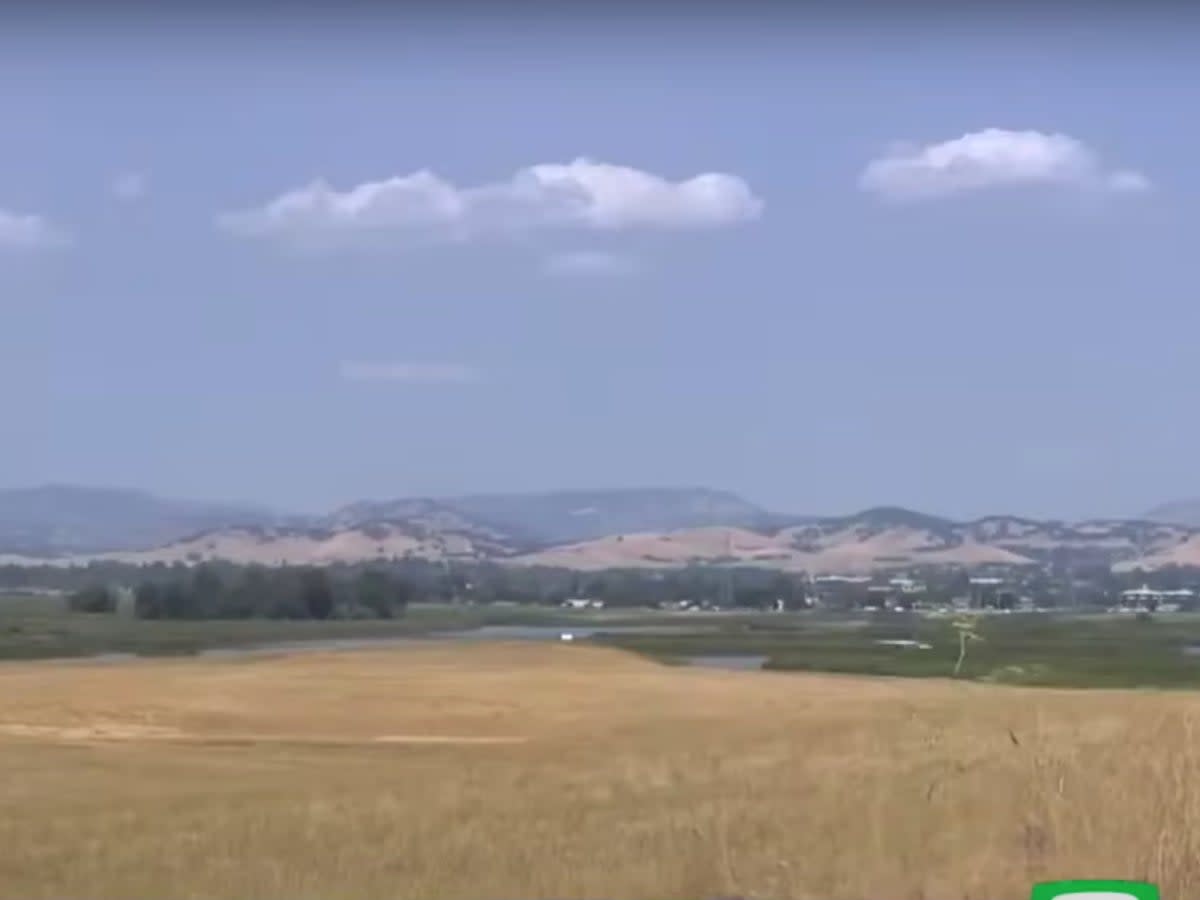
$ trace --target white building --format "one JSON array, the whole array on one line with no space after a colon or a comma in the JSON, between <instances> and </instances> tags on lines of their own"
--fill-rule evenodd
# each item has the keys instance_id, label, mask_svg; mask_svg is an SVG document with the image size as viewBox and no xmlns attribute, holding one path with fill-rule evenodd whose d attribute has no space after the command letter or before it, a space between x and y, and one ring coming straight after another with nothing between
<instances>
[{"instance_id":1,"label":"white building","mask_svg":"<svg viewBox=\"0 0 1200 900\"><path fill-rule=\"evenodd\" d=\"M982 608L997 605L1003 596L1013 593L1006 589L1006 581L1003 577L991 576L969 576L969 592L966 605L970 608Z\"/></svg>"},{"instance_id":2,"label":"white building","mask_svg":"<svg viewBox=\"0 0 1200 900\"><path fill-rule=\"evenodd\" d=\"M604 608L604 600L588 598L568 598L561 603L564 608L577 609L599 609Z\"/></svg>"},{"instance_id":3,"label":"white building","mask_svg":"<svg viewBox=\"0 0 1200 900\"><path fill-rule=\"evenodd\" d=\"M1129 589L1121 592L1121 608L1129 610L1147 610L1158 609L1166 611L1177 609L1195 599L1195 592L1189 589L1167 590L1156 590L1144 585L1139 588Z\"/></svg>"},{"instance_id":4,"label":"white building","mask_svg":"<svg viewBox=\"0 0 1200 900\"><path fill-rule=\"evenodd\" d=\"M867 584L871 582L872 578L868 575L845 575L830 574L817 576L811 580L816 584Z\"/></svg>"}]
</instances>

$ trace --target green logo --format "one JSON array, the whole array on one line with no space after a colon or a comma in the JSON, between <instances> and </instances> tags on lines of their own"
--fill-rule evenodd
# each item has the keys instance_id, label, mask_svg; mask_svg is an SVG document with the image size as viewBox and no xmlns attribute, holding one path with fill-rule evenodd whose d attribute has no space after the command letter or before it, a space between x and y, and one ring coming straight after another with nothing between
<instances>
[{"instance_id":1,"label":"green logo","mask_svg":"<svg viewBox=\"0 0 1200 900\"><path fill-rule=\"evenodd\" d=\"M1034 886L1031 900L1161 900L1158 888L1152 884L1144 882L1109 880L1073 880L1043 883Z\"/></svg>"}]
</instances>

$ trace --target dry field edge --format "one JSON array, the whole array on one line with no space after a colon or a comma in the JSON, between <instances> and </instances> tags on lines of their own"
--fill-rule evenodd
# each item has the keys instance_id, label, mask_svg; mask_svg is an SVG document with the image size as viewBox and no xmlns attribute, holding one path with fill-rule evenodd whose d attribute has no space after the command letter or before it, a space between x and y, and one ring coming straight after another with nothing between
<instances>
[{"instance_id":1,"label":"dry field edge","mask_svg":"<svg viewBox=\"0 0 1200 900\"><path fill-rule=\"evenodd\" d=\"M1157 881L1169 897L1200 896L1200 773L1196 724L1200 698L1186 693L1033 689L942 680L716 671L661 665L612 648L564 644L456 642L398 649L239 659L173 659L106 665L11 664L0 669L0 896L18 898L365 898L697 900L719 896L813 900L1025 900L1034 880L1064 877L1135 877Z\"/></svg>"},{"instance_id":2,"label":"dry field edge","mask_svg":"<svg viewBox=\"0 0 1200 900\"><path fill-rule=\"evenodd\" d=\"M47 598L0 599L0 660L23 659L86 658L99 655L184 656L214 652L274 652L294 648L319 649L322 642L402 642L460 630L494 626L550 631L583 629L596 632L593 640L636 651L662 662L680 662L692 657L730 655L763 656L769 669L941 678L955 671L958 640L950 621L923 616L885 614L831 615L824 613L739 613L684 615L638 610L572 612L542 607L414 607L404 619L387 621L139 621L117 616L67 614ZM1200 615L1160 615L1147 622L1128 617L1060 614L983 617L978 628L983 641L972 644L959 674L965 679L1060 687L1200 688ZM930 645L929 651L914 651L879 643L900 638ZM672 628L676 634L620 633L629 628Z\"/></svg>"}]
</instances>

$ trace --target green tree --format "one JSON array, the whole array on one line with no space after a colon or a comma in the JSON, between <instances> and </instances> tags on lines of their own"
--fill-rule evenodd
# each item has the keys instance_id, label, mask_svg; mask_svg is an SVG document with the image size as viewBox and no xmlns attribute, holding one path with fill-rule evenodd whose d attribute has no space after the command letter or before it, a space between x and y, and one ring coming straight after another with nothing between
<instances>
[{"instance_id":1,"label":"green tree","mask_svg":"<svg viewBox=\"0 0 1200 900\"><path fill-rule=\"evenodd\" d=\"M225 605L225 612L232 618L247 618L259 616L264 617L270 615L273 587L270 573L262 566L250 566L242 572L234 586L228 593Z\"/></svg>"},{"instance_id":2,"label":"green tree","mask_svg":"<svg viewBox=\"0 0 1200 900\"><path fill-rule=\"evenodd\" d=\"M222 580L215 567L208 564L201 564L194 571L191 584L189 617L204 619L221 617L223 611L225 588Z\"/></svg>"},{"instance_id":3,"label":"green tree","mask_svg":"<svg viewBox=\"0 0 1200 900\"><path fill-rule=\"evenodd\" d=\"M303 572L300 579L300 594L303 607L309 617L315 619L328 619L332 613L334 604L334 593L327 574L322 569L308 569Z\"/></svg>"},{"instance_id":4,"label":"green tree","mask_svg":"<svg viewBox=\"0 0 1200 900\"><path fill-rule=\"evenodd\" d=\"M193 618L193 606L191 602L191 596L188 587L183 580L172 580L165 585L163 589L162 607L165 618L178 619Z\"/></svg>"},{"instance_id":5,"label":"green tree","mask_svg":"<svg viewBox=\"0 0 1200 900\"><path fill-rule=\"evenodd\" d=\"M390 618L394 615L393 602L393 595L395 588L392 578L385 573L377 570L365 570L358 575L353 592L353 601L356 607L369 612L379 618Z\"/></svg>"},{"instance_id":6,"label":"green tree","mask_svg":"<svg viewBox=\"0 0 1200 900\"><path fill-rule=\"evenodd\" d=\"M152 619L163 618L165 614L164 591L160 585L151 581L147 581L138 585L135 591L135 599L134 604L135 616L139 618Z\"/></svg>"},{"instance_id":7,"label":"green tree","mask_svg":"<svg viewBox=\"0 0 1200 900\"><path fill-rule=\"evenodd\" d=\"M116 593L103 585L92 585L75 592L68 599L68 607L72 612L91 613L114 613L116 608Z\"/></svg>"},{"instance_id":8,"label":"green tree","mask_svg":"<svg viewBox=\"0 0 1200 900\"><path fill-rule=\"evenodd\" d=\"M369 569L361 572L355 581L353 596L355 605L379 618L388 619L403 615L408 607L409 596L412 592L407 583L376 569Z\"/></svg>"}]
</instances>

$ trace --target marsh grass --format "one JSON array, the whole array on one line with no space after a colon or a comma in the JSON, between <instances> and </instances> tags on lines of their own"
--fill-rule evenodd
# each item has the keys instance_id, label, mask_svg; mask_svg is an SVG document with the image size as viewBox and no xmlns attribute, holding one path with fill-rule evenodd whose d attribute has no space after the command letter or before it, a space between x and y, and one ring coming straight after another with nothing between
<instances>
[{"instance_id":1,"label":"marsh grass","mask_svg":"<svg viewBox=\"0 0 1200 900\"><path fill-rule=\"evenodd\" d=\"M768 656L766 667L773 670L852 673L889 676L944 678L956 674L967 680L1073 688L1110 687L1200 688L1200 655L1186 652L1190 646L1200 646L1200 615L1144 621L1122 616L1013 615L975 618L970 625L979 639L963 642L962 633L951 621L899 615L882 615L850 627L834 628L818 619L782 618L773 628L758 624L711 633L658 635L642 634L602 634L601 641L662 660L719 654ZM879 645L879 639L915 639L933 646L929 651Z\"/></svg>"},{"instance_id":2,"label":"marsh grass","mask_svg":"<svg viewBox=\"0 0 1200 900\"><path fill-rule=\"evenodd\" d=\"M413 649L229 661L173 660L110 665L10 664L0 670L0 895L15 898L471 898L703 900L716 896L819 900L1024 900L1035 879L1073 876L1150 878L1171 898L1200 896L1199 700L1183 693L1036 690L961 682L698 670L664 666L615 650L588 646L447 644ZM379 743L377 737L437 735L441 743ZM453 736L522 739L455 744Z\"/></svg>"},{"instance_id":3,"label":"marsh grass","mask_svg":"<svg viewBox=\"0 0 1200 900\"><path fill-rule=\"evenodd\" d=\"M148 656L188 656L207 649L243 647L267 643L350 639L397 638L485 626L610 627L681 624L678 616L649 610L574 611L542 606L459 606L443 604L413 604L403 618L390 620L139 620L129 616L71 613L62 597L0 595L0 661L83 657L115 653ZM732 628L770 618L764 614L722 616L721 623Z\"/></svg>"},{"instance_id":4,"label":"marsh grass","mask_svg":"<svg viewBox=\"0 0 1200 900\"><path fill-rule=\"evenodd\" d=\"M403 618L388 620L274 620L262 619L193 621L183 620L139 620L123 615L68 613L63 599L54 597L0 596L0 661L82 657L116 653L149 656L184 656L215 648L235 648L275 642L297 642L336 639L382 639L424 635L432 632L495 625L641 624L665 618L659 614L576 612L540 607L478 607L439 605L413 605Z\"/></svg>"}]
</instances>

